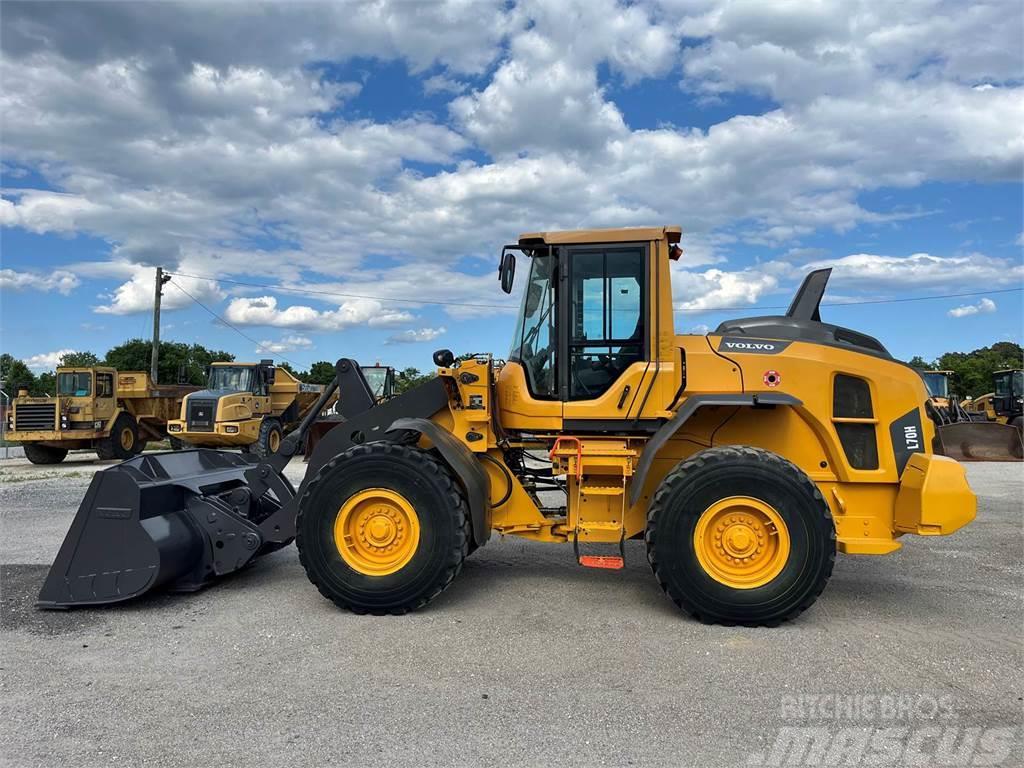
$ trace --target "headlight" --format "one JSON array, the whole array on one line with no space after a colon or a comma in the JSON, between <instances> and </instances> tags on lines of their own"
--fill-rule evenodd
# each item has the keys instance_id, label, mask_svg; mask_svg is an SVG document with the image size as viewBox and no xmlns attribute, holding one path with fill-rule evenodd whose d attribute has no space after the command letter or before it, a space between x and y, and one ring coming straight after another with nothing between
<instances>
[{"instance_id":1,"label":"headlight","mask_svg":"<svg viewBox=\"0 0 1024 768\"><path fill-rule=\"evenodd\" d=\"M180 424L169 424L168 427L168 432L173 432L177 433L182 431L182 428Z\"/></svg>"},{"instance_id":2,"label":"headlight","mask_svg":"<svg viewBox=\"0 0 1024 768\"><path fill-rule=\"evenodd\" d=\"M230 434L237 434L239 430L237 426L227 425L229 426L225 426L225 433Z\"/></svg>"},{"instance_id":3,"label":"headlight","mask_svg":"<svg viewBox=\"0 0 1024 768\"><path fill-rule=\"evenodd\" d=\"M68 426L68 421L66 416L62 416L61 419L61 428L65 430Z\"/></svg>"}]
</instances>

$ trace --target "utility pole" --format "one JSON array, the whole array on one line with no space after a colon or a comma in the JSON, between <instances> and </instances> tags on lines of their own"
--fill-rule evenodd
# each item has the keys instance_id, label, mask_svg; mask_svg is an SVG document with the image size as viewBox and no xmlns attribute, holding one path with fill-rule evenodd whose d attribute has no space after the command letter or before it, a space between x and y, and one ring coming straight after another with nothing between
<instances>
[{"instance_id":1,"label":"utility pole","mask_svg":"<svg viewBox=\"0 0 1024 768\"><path fill-rule=\"evenodd\" d=\"M156 274L153 319L153 326L151 360L151 367L150 374L153 385L158 384L158 365L160 334L160 315L162 291L163 285L171 279L171 275L164 275L162 267L156 267Z\"/></svg>"}]
</instances>

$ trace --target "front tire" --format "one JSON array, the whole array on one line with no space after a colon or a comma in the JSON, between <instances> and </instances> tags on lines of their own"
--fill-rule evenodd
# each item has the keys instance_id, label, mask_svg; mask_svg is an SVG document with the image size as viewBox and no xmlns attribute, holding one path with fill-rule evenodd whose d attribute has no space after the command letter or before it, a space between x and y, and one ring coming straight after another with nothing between
<instances>
[{"instance_id":1,"label":"front tire","mask_svg":"<svg viewBox=\"0 0 1024 768\"><path fill-rule=\"evenodd\" d=\"M338 606L358 613L401 614L420 608L443 592L462 568L470 537L469 515L462 490L448 469L427 453L415 447L386 442L372 442L350 448L325 465L312 480L299 503L296 542L301 562L311 582Z\"/></svg>"},{"instance_id":2,"label":"front tire","mask_svg":"<svg viewBox=\"0 0 1024 768\"><path fill-rule=\"evenodd\" d=\"M281 423L277 418L267 417L261 421L259 435L254 447L256 454L261 458L266 458L278 452L280 448L283 437L283 429Z\"/></svg>"},{"instance_id":3,"label":"front tire","mask_svg":"<svg viewBox=\"0 0 1024 768\"><path fill-rule=\"evenodd\" d=\"M30 443L26 443L22 445L26 458L32 463L38 465L49 465L61 463L66 457L68 453L67 449Z\"/></svg>"},{"instance_id":4,"label":"front tire","mask_svg":"<svg viewBox=\"0 0 1024 768\"><path fill-rule=\"evenodd\" d=\"M648 558L659 584L678 606L705 623L773 626L796 616L809 607L822 592L832 572L835 556L835 531L828 506L815 484L797 466L777 455L759 448L732 446L704 450L677 465L660 484L649 511L646 538Z\"/></svg>"},{"instance_id":5,"label":"front tire","mask_svg":"<svg viewBox=\"0 0 1024 768\"><path fill-rule=\"evenodd\" d=\"M139 453L141 449L137 423L134 417L130 414L122 412L116 419L108 437L97 442L96 448L99 458L105 460L114 459L125 460L131 458Z\"/></svg>"}]
</instances>

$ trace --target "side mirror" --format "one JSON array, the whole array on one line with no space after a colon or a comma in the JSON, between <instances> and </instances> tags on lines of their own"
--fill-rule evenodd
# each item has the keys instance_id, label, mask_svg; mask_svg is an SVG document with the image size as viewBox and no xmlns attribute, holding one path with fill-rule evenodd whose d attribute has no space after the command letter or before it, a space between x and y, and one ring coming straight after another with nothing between
<instances>
[{"instance_id":1,"label":"side mirror","mask_svg":"<svg viewBox=\"0 0 1024 768\"><path fill-rule=\"evenodd\" d=\"M516 261L514 253L506 250L502 252L499 269L499 279L502 291L510 295L513 286L515 271Z\"/></svg>"},{"instance_id":2,"label":"side mirror","mask_svg":"<svg viewBox=\"0 0 1024 768\"><path fill-rule=\"evenodd\" d=\"M268 384L273 384L275 380L276 372L276 368L272 366L266 368L266 378Z\"/></svg>"}]
</instances>

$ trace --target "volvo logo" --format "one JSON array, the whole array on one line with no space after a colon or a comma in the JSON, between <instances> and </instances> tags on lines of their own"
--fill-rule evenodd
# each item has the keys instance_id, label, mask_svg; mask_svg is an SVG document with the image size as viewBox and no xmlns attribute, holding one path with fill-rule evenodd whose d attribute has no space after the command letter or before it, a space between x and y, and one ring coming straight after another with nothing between
<instances>
[{"instance_id":1,"label":"volvo logo","mask_svg":"<svg viewBox=\"0 0 1024 768\"><path fill-rule=\"evenodd\" d=\"M726 341L725 344L726 348L731 349L747 350L768 351L775 351L775 345L770 343L731 342Z\"/></svg>"},{"instance_id":2,"label":"volvo logo","mask_svg":"<svg viewBox=\"0 0 1024 768\"><path fill-rule=\"evenodd\" d=\"M748 339L732 337L724 337L719 344L718 351L723 352L731 352L753 354L777 354L783 351L791 342L787 341L764 340L760 339Z\"/></svg>"}]
</instances>

